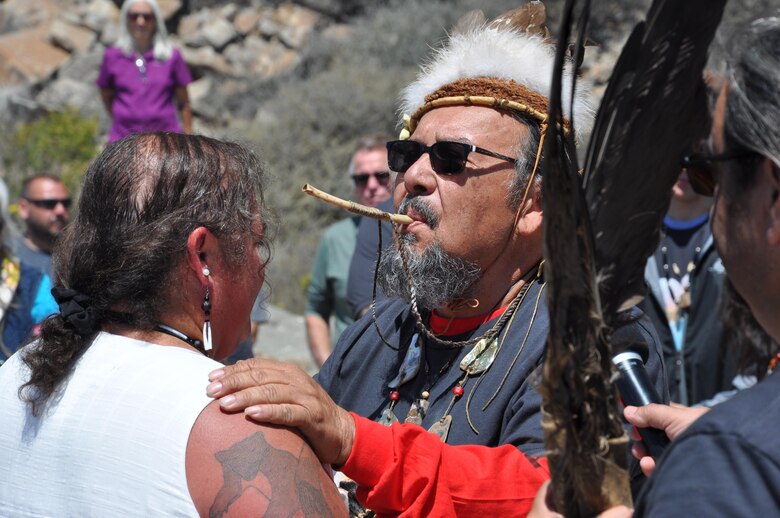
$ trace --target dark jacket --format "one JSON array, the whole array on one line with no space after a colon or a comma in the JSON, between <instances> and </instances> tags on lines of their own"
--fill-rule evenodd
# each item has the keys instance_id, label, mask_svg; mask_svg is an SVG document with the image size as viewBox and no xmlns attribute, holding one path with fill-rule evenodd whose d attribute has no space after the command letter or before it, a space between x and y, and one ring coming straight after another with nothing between
<instances>
[{"instance_id":1,"label":"dark jacket","mask_svg":"<svg viewBox=\"0 0 780 518\"><path fill-rule=\"evenodd\" d=\"M682 348L679 353L676 349L663 304L658 266L655 258L651 256L646 266L645 277L650 293L639 306L651 320L661 340L671 400L688 405L710 398L720 391L730 389L732 380L736 374L736 362L723 343L720 310L720 300L725 271L710 236L704 246L691 277L691 300Z\"/></svg>"}]
</instances>

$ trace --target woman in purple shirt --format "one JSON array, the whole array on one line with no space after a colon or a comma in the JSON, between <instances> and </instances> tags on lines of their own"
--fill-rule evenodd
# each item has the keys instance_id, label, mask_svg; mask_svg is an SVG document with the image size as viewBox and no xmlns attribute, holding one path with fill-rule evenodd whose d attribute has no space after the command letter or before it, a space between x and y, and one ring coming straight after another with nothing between
<instances>
[{"instance_id":1,"label":"woman in purple shirt","mask_svg":"<svg viewBox=\"0 0 780 518\"><path fill-rule=\"evenodd\" d=\"M179 51L171 46L160 10L155 0L125 0L120 11L120 33L116 46L106 50L97 83L101 90L102 99L113 121L109 136L109 143L131 134L144 131L168 131L192 133L192 117L187 90L187 86L192 80L190 73ZM177 105L181 115L181 126L177 117Z\"/></svg>"}]
</instances>

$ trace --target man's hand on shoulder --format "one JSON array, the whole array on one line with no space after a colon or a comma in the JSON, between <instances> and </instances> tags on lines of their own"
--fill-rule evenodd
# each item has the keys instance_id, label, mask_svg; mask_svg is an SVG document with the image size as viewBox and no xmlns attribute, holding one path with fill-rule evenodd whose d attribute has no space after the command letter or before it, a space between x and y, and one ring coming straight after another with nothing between
<instances>
[{"instance_id":1,"label":"man's hand on shoulder","mask_svg":"<svg viewBox=\"0 0 780 518\"><path fill-rule=\"evenodd\" d=\"M242 411L253 420L298 428L308 441L322 463L337 465L345 464L353 447L355 432L354 421L347 411L339 407L311 377L296 366L267 359L253 358L215 371L210 374L211 383L206 390L208 395L219 399L219 403L225 411Z\"/></svg>"}]
</instances>

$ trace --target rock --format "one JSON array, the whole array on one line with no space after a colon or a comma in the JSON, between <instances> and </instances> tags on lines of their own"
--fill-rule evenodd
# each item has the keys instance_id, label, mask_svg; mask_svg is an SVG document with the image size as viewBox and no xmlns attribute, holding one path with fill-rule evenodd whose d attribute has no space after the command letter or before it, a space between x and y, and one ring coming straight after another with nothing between
<instances>
[{"instance_id":1,"label":"rock","mask_svg":"<svg viewBox=\"0 0 780 518\"><path fill-rule=\"evenodd\" d=\"M261 16L260 22L258 24L258 29L261 35L267 38L270 38L278 36L282 29L281 25L273 19L273 13L266 13Z\"/></svg>"},{"instance_id":2,"label":"rock","mask_svg":"<svg viewBox=\"0 0 780 518\"><path fill-rule=\"evenodd\" d=\"M158 0L158 4L160 8L162 16L167 21L173 17L181 10L182 6L181 0Z\"/></svg>"},{"instance_id":3,"label":"rock","mask_svg":"<svg viewBox=\"0 0 780 518\"><path fill-rule=\"evenodd\" d=\"M201 28L210 17L208 10L202 10L183 17L179 23L178 32L179 36L185 44L191 47L200 47L208 45L208 42L201 30Z\"/></svg>"},{"instance_id":4,"label":"rock","mask_svg":"<svg viewBox=\"0 0 780 518\"><path fill-rule=\"evenodd\" d=\"M239 35L234 26L229 22L223 18L215 18L204 25L202 29L203 35L208 43L218 51L226 47L228 43L239 37Z\"/></svg>"},{"instance_id":5,"label":"rock","mask_svg":"<svg viewBox=\"0 0 780 518\"><path fill-rule=\"evenodd\" d=\"M267 41L257 36L250 35L246 37L242 44L233 44L226 48L223 54L235 70L242 70L242 75L263 78L269 78L287 72L296 66L300 60L299 54L275 40Z\"/></svg>"},{"instance_id":6,"label":"rock","mask_svg":"<svg viewBox=\"0 0 780 518\"><path fill-rule=\"evenodd\" d=\"M69 57L68 53L61 49L50 44L47 40L50 29L50 23L44 23L38 27L0 36L0 84L7 85L27 85L41 82L49 78Z\"/></svg>"},{"instance_id":7,"label":"rock","mask_svg":"<svg viewBox=\"0 0 780 518\"><path fill-rule=\"evenodd\" d=\"M229 65L223 56L215 52L213 48L208 46L192 49L185 46L180 49L183 57L192 70L193 74L199 77L210 71L223 75L230 75L232 71Z\"/></svg>"},{"instance_id":8,"label":"rock","mask_svg":"<svg viewBox=\"0 0 780 518\"><path fill-rule=\"evenodd\" d=\"M102 34L107 24L117 24L119 17L119 10L114 2L107 0L93 0L84 6L81 18L81 23L86 27L98 34Z\"/></svg>"},{"instance_id":9,"label":"rock","mask_svg":"<svg viewBox=\"0 0 780 518\"><path fill-rule=\"evenodd\" d=\"M216 103L212 102L211 95L212 86L214 81L210 76L205 76L193 82L188 87L188 94L190 99L190 103L194 114L199 117L208 120L213 121L218 119L220 111Z\"/></svg>"},{"instance_id":10,"label":"rock","mask_svg":"<svg viewBox=\"0 0 780 518\"><path fill-rule=\"evenodd\" d=\"M69 52L83 52L89 49L96 40L96 34L89 29L76 26L61 20L55 20L51 25L49 36L49 40L53 44Z\"/></svg>"},{"instance_id":11,"label":"rock","mask_svg":"<svg viewBox=\"0 0 780 518\"><path fill-rule=\"evenodd\" d=\"M61 14L63 9L56 0L7 0L0 4L0 17L2 33L11 32L38 26L42 23L58 18Z\"/></svg>"},{"instance_id":12,"label":"rock","mask_svg":"<svg viewBox=\"0 0 780 518\"><path fill-rule=\"evenodd\" d=\"M348 24L331 24L323 30L321 34L324 39L340 42L345 42L350 38L354 31Z\"/></svg>"},{"instance_id":13,"label":"rock","mask_svg":"<svg viewBox=\"0 0 780 518\"><path fill-rule=\"evenodd\" d=\"M5 85L0 88L0 122L15 124L21 121L29 121L39 110L38 104L33 98L32 87L21 85L9 86Z\"/></svg>"},{"instance_id":14,"label":"rock","mask_svg":"<svg viewBox=\"0 0 780 518\"><path fill-rule=\"evenodd\" d=\"M100 34L99 40L102 45L106 47L110 47L115 45L118 38L120 28L118 22L109 21L103 28Z\"/></svg>"},{"instance_id":15,"label":"rock","mask_svg":"<svg viewBox=\"0 0 780 518\"><path fill-rule=\"evenodd\" d=\"M105 49L101 45L97 45L87 52L74 54L63 64L58 73L58 78L69 78L78 80L93 86L97 78Z\"/></svg>"},{"instance_id":16,"label":"rock","mask_svg":"<svg viewBox=\"0 0 780 518\"><path fill-rule=\"evenodd\" d=\"M97 86L86 83L70 77L63 77L50 82L38 95L36 99L40 105L48 110L61 111L68 107L74 107L83 115L96 115L104 109L99 95Z\"/></svg>"},{"instance_id":17,"label":"rock","mask_svg":"<svg viewBox=\"0 0 780 518\"><path fill-rule=\"evenodd\" d=\"M237 13L239 8L236 4L232 3L228 3L219 9L217 16L229 21L233 21L233 20Z\"/></svg>"},{"instance_id":18,"label":"rock","mask_svg":"<svg viewBox=\"0 0 780 518\"><path fill-rule=\"evenodd\" d=\"M261 13L257 9L251 8L246 8L238 12L233 20L234 26L238 33L245 36L258 30L258 25L262 17Z\"/></svg>"},{"instance_id":19,"label":"rock","mask_svg":"<svg viewBox=\"0 0 780 518\"><path fill-rule=\"evenodd\" d=\"M290 3L284 3L277 8L273 15L274 21L282 27L278 34L281 41L291 48L300 48L303 44L306 38L318 24L320 20L320 15L313 10Z\"/></svg>"}]
</instances>

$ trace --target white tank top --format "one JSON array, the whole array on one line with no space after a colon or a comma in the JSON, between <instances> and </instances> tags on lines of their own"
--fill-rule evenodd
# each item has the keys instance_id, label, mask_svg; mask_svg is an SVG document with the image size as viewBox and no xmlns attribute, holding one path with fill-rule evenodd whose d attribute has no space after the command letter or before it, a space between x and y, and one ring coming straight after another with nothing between
<instances>
[{"instance_id":1,"label":"white tank top","mask_svg":"<svg viewBox=\"0 0 780 518\"><path fill-rule=\"evenodd\" d=\"M212 400L205 395L208 373L221 365L199 353L182 348L161 346L101 332L76 365L73 373L48 403L41 418L33 417L28 406L17 397L17 390L27 379L28 370L17 353L0 368L0 515L11 517L46 517L198 516L187 487L185 468L186 447L191 429L200 412Z\"/></svg>"}]
</instances>

